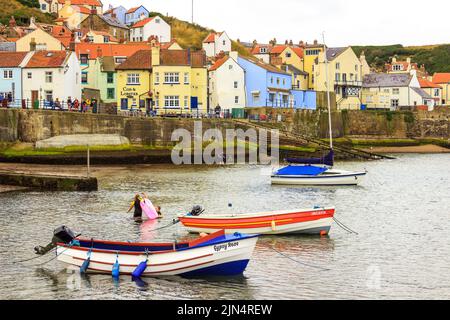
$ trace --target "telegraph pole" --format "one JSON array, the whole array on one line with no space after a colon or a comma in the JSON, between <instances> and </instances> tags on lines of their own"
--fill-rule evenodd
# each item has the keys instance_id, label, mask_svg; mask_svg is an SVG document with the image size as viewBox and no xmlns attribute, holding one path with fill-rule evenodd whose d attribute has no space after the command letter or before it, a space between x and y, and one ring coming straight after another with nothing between
<instances>
[{"instance_id":1,"label":"telegraph pole","mask_svg":"<svg viewBox=\"0 0 450 320\"><path fill-rule=\"evenodd\" d=\"M194 0L190 1L192 2L192 8L191 6L192 12L191 10L192 16L191 14L192 24L194 23Z\"/></svg>"}]
</instances>

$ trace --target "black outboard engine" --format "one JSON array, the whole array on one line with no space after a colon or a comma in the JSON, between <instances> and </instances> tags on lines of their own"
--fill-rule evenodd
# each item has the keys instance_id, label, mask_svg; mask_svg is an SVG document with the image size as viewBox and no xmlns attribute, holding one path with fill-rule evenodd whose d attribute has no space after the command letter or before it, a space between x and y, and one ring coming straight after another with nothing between
<instances>
[{"instance_id":1,"label":"black outboard engine","mask_svg":"<svg viewBox=\"0 0 450 320\"><path fill-rule=\"evenodd\" d=\"M200 206L198 205L194 206L192 210L189 214L189 215L194 216L199 216L206 210L201 207L202 206Z\"/></svg>"},{"instance_id":2,"label":"black outboard engine","mask_svg":"<svg viewBox=\"0 0 450 320\"><path fill-rule=\"evenodd\" d=\"M68 244L72 242L77 236L75 234L72 230L65 226L61 226L54 230L54 232L52 240L48 245L44 247L42 246L36 246L34 249L36 254L40 255L44 255L56 247L57 243L63 243Z\"/></svg>"}]
</instances>

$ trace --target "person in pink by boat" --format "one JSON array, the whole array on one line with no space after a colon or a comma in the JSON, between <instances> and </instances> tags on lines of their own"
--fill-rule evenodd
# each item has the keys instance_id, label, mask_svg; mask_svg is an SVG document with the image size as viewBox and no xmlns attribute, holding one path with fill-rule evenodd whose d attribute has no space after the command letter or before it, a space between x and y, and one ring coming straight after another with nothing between
<instances>
[{"instance_id":1,"label":"person in pink by boat","mask_svg":"<svg viewBox=\"0 0 450 320\"><path fill-rule=\"evenodd\" d=\"M161 207L157 206L155 207L151 201L150 200L146 193L142 193L142 196L143 202L141 203L143 211L150 220L154 220L162 218L161 209Z\"/></svg>"}]
</instances>

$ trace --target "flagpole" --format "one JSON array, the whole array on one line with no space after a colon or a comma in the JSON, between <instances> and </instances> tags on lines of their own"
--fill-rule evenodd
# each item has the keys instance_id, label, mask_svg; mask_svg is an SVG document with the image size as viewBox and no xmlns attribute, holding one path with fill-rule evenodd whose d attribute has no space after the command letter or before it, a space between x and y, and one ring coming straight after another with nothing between
<instances>
[{"instance_id":1,"label":"flagpole","mask_svg":"<svg viewBox=\"0 0 450 320\"><path fill-rule=\"evenodd\" d=\"M322 33L323 38L325 66L325 76L326 84L327 96L327 100L329 119L329 127L330 143L330 147L332 151L333 149L333 133L332 129L331 110L331 105L330 107L331 102L329 86L328 62L327 53L327 48L325 42L325 32Z\"/></svg>"}]
</instances>

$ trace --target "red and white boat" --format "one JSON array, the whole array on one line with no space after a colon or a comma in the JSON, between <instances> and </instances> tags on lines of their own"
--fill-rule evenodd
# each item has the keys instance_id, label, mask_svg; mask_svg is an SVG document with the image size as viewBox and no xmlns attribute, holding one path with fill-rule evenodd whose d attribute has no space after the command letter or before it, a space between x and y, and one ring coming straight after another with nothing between
<instances>
[{"instance_id":1,"label":"red and white boat","mask_svg":"<svg viewBox=\"0 0 450 320\"><path fill-rule=\"evenodd\" d=\"M330 231L335 212L335 208L313 208L315 209L296 210L254 213L256 214L237 214L215 215L202 214L198 216L194 216L190 214L179 217L180 222L192 233L213 233L219 230L224 230L226 234L233 234L236 232L248 234L271 235L297 234L320 235L327 235Z\"/></svg>"}]
</instances>

